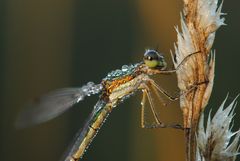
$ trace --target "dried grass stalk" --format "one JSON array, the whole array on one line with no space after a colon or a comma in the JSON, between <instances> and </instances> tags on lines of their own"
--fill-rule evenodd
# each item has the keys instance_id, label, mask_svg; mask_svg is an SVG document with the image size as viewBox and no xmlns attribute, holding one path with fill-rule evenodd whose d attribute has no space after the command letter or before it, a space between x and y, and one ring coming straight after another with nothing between
<instances>
[{"instance_id":1,"label":"dried grass stalk","mask_svg":"<svg viewBox=\"0 0 240 161\"><path fill-rule=\"evenodd\" d=\"M222 12L221 14L222 3L218 6L218 0L184 0L184 6L183 15L181 15L181 33L177 27L177 43L175 46L174 64L176 68L189 54L199 51L199 53L189 57L189 60L177 71L178 85L181 91L185 92L190 91L180 97L180 106L183 112L184 124L185 129L186 145L186 152L188 161L195 161L196 157L196 139L195 135L198 128L199 119L204 109L207 104L210 97L212 91L214 75L215 59L215 52L211 52L211 48L213 44L216 30L222 25L224 25L224 18L221 18Z\"/></svg>"}]
</instances>

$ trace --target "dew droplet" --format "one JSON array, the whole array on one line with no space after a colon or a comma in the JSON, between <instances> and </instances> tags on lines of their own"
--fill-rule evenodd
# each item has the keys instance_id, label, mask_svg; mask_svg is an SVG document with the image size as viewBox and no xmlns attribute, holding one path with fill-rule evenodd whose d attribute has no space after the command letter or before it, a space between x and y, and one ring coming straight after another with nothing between
<instances>
[{"instance_id":1,"label":"dew droplet","mask_svg":"<svg viewBox=\"0 0 240 161\"><path fill-rule=\"evenodd\" d=\"M128 70L128 66L127 65L123 65L122 67L122 71L125 72Z\"/></svg>"}]
</instances>

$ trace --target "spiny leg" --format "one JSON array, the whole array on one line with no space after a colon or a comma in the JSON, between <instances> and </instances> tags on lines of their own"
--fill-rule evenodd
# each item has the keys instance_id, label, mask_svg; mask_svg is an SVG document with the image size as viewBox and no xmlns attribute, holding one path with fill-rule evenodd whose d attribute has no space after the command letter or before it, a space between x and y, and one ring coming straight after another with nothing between
<instances>
[{"instance_id":1,"label":"spiny leg","mask_svg":"<svg viewBox=\"0 0 240 161\"><path fill-rule=\"evenodd\" d=\"M177 124L169 124L167 125L160 121L159 117L158 116L152 100L150 90L149 92L149 88L145 83L144 87L145 86L143 90L143 96L141 104L142 105L141 114L141 127L144 128L152 129L155 128L170 128L183 129L183 127L181 125ZM148 102L149 100L151 110L154 116L154 118L156 122L156 124L151 125L147 125L145 121L145 111L146 95L148 98Z\"/></svg>"},{"instance_id":2,"label":"spiny leg","mask_svg":"<svg viewBox=\"0 0 240 161\"><path fill-rule=\"evenodd\" d=\"M152 85L152 88L160 100L160 98L159 91L169 98L169 100L174 101L178 99L179 99L179 95L178 97L173 97L168 94L166 94L166 92L152 80L150 78L149 80L149 84ZM174 123L172 124L164 125L167 127L179 129L184 129L182 126L182 125ZM158 128L158 125L155 127L153 128ZM166 102L165 105L166 106L167 106Z\"/></svg>"},{"instance_id":3,"label":"spiny leg","mask_svg":"<svg viewBox=\"0 0 240 161\"><path fill-rule=\"evenodd\" d=\"M160 100L161 102L161 96L160 98L159 92L163 93L166 96L172 101L178 100L181 95L184 95L188 93L194 89L198 87L197 86L207 83L208 82L203 82L192 85L192 87L188 90L180 94L179 96L175 97L170 96L169 94L154 82L155 81L149 78L144 85L144 87L147 89L144 89L142 105L142 115L141 120L142 118L141 124L143 128L151 128L149 129L158 128L168 128L185 129L179 124L165 124L161 122L158 115L157 114L156 110L155 110L151 95L150 88L151 86L154 92ZM144 109L145 109L144 105L146 101L146 96L147 94L148 98L151 108L156 120L158 120L158 122L156 121L157 124L153 125L146 125L144 119Z\"/></svg>"},{"instance_id":4,"label":"spiny leg","mask_svg":"<svg viewBox=\"0 0 240 161\"><path fill-rule=\"evenodd\" d=\"M151 129L158 128L172 128L184 130L185 129L182 125L178 124L165 124L163 123L159 120L160 123L158 123L154 125L146 125L144 124L143 128L147 128ZM171 97L175 99L170 99L173 101L179 99L179 97L188 93L199 86L200 85L207 83L208 83L208 81L204 81L204 82L197 83L193 85L186 91L182 93L177 97ZM164 90L156 84L153 80L149 79L149 85L154 85L152 86L155 93L159 96L159 94L157 90L159 90L161 92ZM154 112L152 113L156 113L155 108L152 108ZM143 118L144 119L144 114L145 113L142 113L142 120ZM144 112L144 104L142 104L143 108L142 106L143 111ZM144 120L141 122L144 123L146 122ZM144 101L143 103L145 103L145 100ZM145 97L147 96L143 96ZM143 98L145 99L147 98ZM147 93L147 90L146 91Z\"/></svg>"},{"instance_id":5,"label":"spiny leg","mask_svg":"<svg viewBox=\"0 0 240 161\"><path fill-rule=\"evenodd\" d=\"M192 91L192 90L196 88L200 85L208 83L208 81L204 81L202 82L196 83L190 86L190 88L188 90L184 91L180 94L177 96L172 96L169 94L163 89L153 80L149 78L148 80L149 84L153 86L153 90L154 89L156 94L160 97L158 92L156 91L158 91L164 94L169 100L174 101L178 100L181 97L179 96L185 95Z\"/></svg>"},{"instance_id":6,"label":"spiny leg","mask_svg":"<svg viewBox=\"0 0 240 161\"><path fill-rule=\"evenodd\" d=\"M154 116L154 118L157 124L161 124L160 118L159 118L157 113L156 112L153 102L153 100L151 96L151 93L149 88L145 83L145 92L147 96L150 106L152 112Z\"/></svg>"},{"instance_id":7,"label":"spiny leg","mask_svg":"<svg viewBox=\"0 0 240 161\"><path fill-rule=\"evenodd\" d=\"M163 129L165 126L159 119L154 108L152 103L152 99L149 97L149 93L148 93L147 89L143 89L142 92L143 90L143 95L141 103L142 107L141 108L141 127L144 128L156 128L156 125L147 125L145 121L145 106L147 96L148 98L148 102L149 100L151 110L154 116L154 118L157 123L157 125L162 127Z\"/></svg>"},{"instance_id":8,"label":"spiny leg","mask_svg":"<svg viewBox=\"0 0 240 161\"><path fill-rule=\"evenodd\" d=\"M186 62L187 62L188 59L192 56L196 54L201 53L201 51L196 51L198 52L194 52L188 55L182 60L180 64L179 63L175 70L177 70Z\"/></svg>"},{"instance_id":9,"label":"spiny leg","mask_svg":"<svg viewBox=\"0 0 240 161\"><path fill-rule=\"evenodd\" d=\"M165 70L160 71L161 74L168 74L175 73L183 64L184 66L185 61L186 63L188 59L192 56L196 54L201 53L201 51L197 51L197 52L192 53L188 55L184 58L180 64L178 64L178 65L175 69Z\"/></svg>"},{"instance_id":10,"label":"spiny leg","mask_svg":"<svg viewBox=\"0 0 240 161\"><path fill-rule=\"evenodd\" d=\"M180 98L178 97L180 96L172 96L162 88L153 80L149 78L148 81L148 83L152 86L155 91L155 92L158 96L159 97L160 97L159 93L156 91L158 91L165 95L169 100L174 101Z\"/></svg>"},{"instance_id":11,"label":"spiny leg","mask_svg":"<svg viewBox=\"0 0 240 161\"><path fill-rule=\"evenodd\" d=\"M141 103L141 107L142 105L141 110L141 127L144 128L145 128L145 124L146 126L145 121L145 110L146 96L146 89L143 89L142 91L143 93Z\"/></svg>"}]
</instances>

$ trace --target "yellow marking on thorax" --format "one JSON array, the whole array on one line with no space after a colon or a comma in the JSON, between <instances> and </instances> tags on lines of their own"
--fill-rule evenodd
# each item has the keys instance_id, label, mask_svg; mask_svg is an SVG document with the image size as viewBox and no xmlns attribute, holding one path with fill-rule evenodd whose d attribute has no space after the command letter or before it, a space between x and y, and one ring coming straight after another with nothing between
<instances>
[{"instance_id":1,"label":"yellow marking on thorax","mask_svg":"<svg viewBox=\"0 0 240 161\"><path fill-rule=\"evenodd\" d=\"M136 77L135 77L129 81L114 88L110 94L109 97L108 96L110 102L114 102L119 100L125 96L129 95L130 94L136 90L137 90L141 82L144 78L144 75L140 75Z\"/></svg>"},{"instance_id":2,"label":"yellow marking on thorax","mask_svg":"<svg viewBox=\"0 0 240 161\"><path fill-rule=\"evenodd\" d=\"M130 81L135 77L132 76L127 76L123 77L124 78L114 80L111 82L106 86L107 88L107 93L108 95L112 93L112 91L121 85L126 83Z\"/></svg>"}]
</instances>

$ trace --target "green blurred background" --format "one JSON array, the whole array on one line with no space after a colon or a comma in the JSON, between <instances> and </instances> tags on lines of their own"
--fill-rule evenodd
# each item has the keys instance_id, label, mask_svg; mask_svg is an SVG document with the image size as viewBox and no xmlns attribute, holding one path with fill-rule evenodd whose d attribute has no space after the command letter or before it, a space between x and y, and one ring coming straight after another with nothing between
<instances>
[{"instance_id":1,"label":"green blurred background","mask_svg":"<svg viewBox=\"0 0 240 161\"><path fill-rule=\"evenodd\" d=\"M174 26L179 24L179 17L182 6L181 1L153 0L100 0L33 0L0 0L0 69L1 73L0 130L0 161L57 161L61 156L78 129L83 126L84 120L89 114L97 100L97 96L89 98L75 106L63 115L49 122L28 129L16 130L13 125L17 115L23 109L26 102L31 99L54 89L71 86L80 86L89 81L99 82L108 72L123 65L140 61L145 49L158 47L165 54L167 61L171 64L169 50L173 48L173 44L176 40L176 34ZM100 131L82 160L87 161L123 161L184 161L184 141L182 132L171 129L146 130L140 128L140 101L141 97L139 93L114 110ZM217 51L216 60L216 72L215 83L212 96L208 107L217 108L229 91L232 100L240 91L239 61L240 15L239 8L240 2L225 0L222 10L227 13L226 20L227 26L222 27L218 30L214 47ZM175 76L161 76L159 84L172 93L177 91ZM178 101L168 106L169 111L167 115L170 120L181 120L181 112L178 106ZM235 126L240 127L239 120L240 111L237 107L237 115L235 119Z\"/></svg>"}]
</instances>

